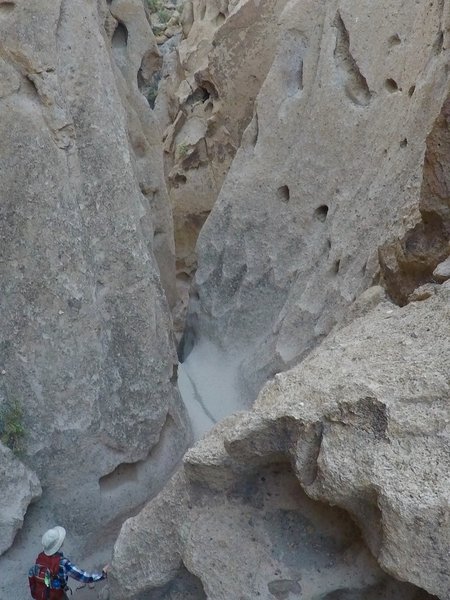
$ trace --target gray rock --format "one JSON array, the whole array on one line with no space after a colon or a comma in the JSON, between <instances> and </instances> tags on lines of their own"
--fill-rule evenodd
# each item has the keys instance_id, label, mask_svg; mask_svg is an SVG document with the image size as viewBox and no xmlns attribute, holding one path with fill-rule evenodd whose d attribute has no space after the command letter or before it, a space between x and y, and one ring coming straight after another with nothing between
<instances>
[{"instance_id":1,"label":"gray rock","mask_svg":"<svg viewBox=\"0 0 450 600\"><path fill-rule=\"evenodd\" d=\"M288 597L302 589L302 598L389 599L430 598L427 592L446 600L450 582L448 573L450 441L448 401L450 358L450 331L441 324L449 321L450 292L443 287L432 299L400 308L384 302L331 336L301 364L266 385L252 411L227 418L185 455L184 468L162 494L124 527L114 547L112 600L136 599L144 589L148 597L184 567L201 579L208 599Z\"/></svg>"},{"instance_id":2,"label":"gray rock","mask_svg":"<svg viewBox=\"0 0 450 600\"><path fill-rule=\"evenodd\" d=\"M388 0L368 9L365 4L340 0L333 9L325 2L289 1L279 20L279 37L275 59L257 98L255 112L213 210L201 232L197 246L198 266L188 317L191 336L200 348L204 340L242 356L235 380L244 406L252 402L267 378L298 363L341 321L356 298L375 281L380 281L397 304L405 304L411 291L433 279L433 270L448 254L448 216L446 178L448 158L448 75L445 71L446 54L440 51L441 23L447 23L448 13L434 4L430 11L421 3L406 7L400 0Z\"/></svg>"},{"instance_id":3,"label":"gray rock","mask_svg":"<svg viewBox=\"0 0 450 600\"><path fill-rule=\"evenodd\" d=\"M168 301L173 302L174 264L172 223L163 173L160 133L147 102L138 89L138 73L148 77L158 54L141 0L116 0L112 3L41 0L31 3L0 4L0 40L2 77L0 123L1 148L0 257L0 371L0 406L15 399L23 410L26 433L26 461L36 470L44 489L43 503L50 523L56 520L78 535L92 530L155 494L166 480L185 449L191 434L176 386L176 360Z\"/></svg>"},{"instance_id":4,"label":"gray rock","mask_svg":"<svg viewBox=\"0 0 450 600\"><path fill-rule=\"evenodd\" d=\"M272 452L281 445L276 435L283 423L292 433L286 435L297 474L308 495L345 508L359 524L367 544L383 568L400 579L409 581L445 599L449 585L446 554L450 537L448 518L450 481L449 415L447 398L450 339L447 329L441 326L449 317L448 294L444 292L426 301L395 310L384 305L332 336L299 367L279 376L263 390L257 404L255 422L245 423L224 443L232 455L245 456L252 461ZM292 434L298 440L292 444Z\"/></svg>"},{"instance_id":5,"label":"gray rock","mask_svg":"<svg viewBox=\"0 0 450 600\"><path fill-rule=\"evenodd\" d=\"M195 0L184 5L182 24L185 37L170 57L166 55L154 111L164 129L165 163L171 204L174 208L174 222L177 259L178 291L181 298L179 310L175 315L175 326L180 336L184 325L186 300L188 295L186 281L190 281L196 266L195 244L200 230L216 200L224 179L238 148L244 131L252 118L254 101L273 59L278 33L277 20L287 0L246 0L236 3L220 0ZM167 42L160 48L165 54Z\"/></svg>"},{"instance_id":6,"label":"gray rock","mask_svg":"<svg viewBox=\"0 0 450 600\"><path fill-rule=\"evenodd\" d=\"M38 476L23 464L7 447L0 443L0 487L1 491L0 498L0 555L4 553L12 544L18 530L22 527L24 516L29 505L40 497L42 491Z\"/></svg>"},{"instance_id":7,"label":"gray rock","mask_svg":"<svg viewBox=\"0 0 450 600\"><path fill-rule=\"evenodd\" d=\"M433 273L434 278L439 282L443 282L450 279L450 255L448 258L437 266Z\"/></svg>"}]
</instances>

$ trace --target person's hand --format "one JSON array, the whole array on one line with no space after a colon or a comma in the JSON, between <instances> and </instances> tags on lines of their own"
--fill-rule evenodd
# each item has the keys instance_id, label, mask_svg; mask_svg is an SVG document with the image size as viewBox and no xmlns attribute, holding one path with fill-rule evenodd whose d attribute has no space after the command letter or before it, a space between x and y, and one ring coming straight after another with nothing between
<instances>
[{"instance_id":1,"label":"person's hand","mask_svg":"<svg viewBox=\"0 0 450 600\"><path fill-rule=\"evenodd\" d=\"M109 571L110 565L109 564L105 565L102 569L102 574L106 577L107 577L108 569Z\"/></svg>"}]
</instances>

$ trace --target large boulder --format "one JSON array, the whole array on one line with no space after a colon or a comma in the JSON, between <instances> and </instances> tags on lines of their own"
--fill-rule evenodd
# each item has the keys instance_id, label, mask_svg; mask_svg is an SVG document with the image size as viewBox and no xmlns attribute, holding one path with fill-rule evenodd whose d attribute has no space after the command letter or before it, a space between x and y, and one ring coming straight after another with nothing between
<instances>
[{"instance_id":1,"label":"large boulder","mask_svg":"<svg viewBox=\"0 0 450 600\"><path fill-rule=\"evenodd\" d=\"M176 386L176 359L168 300L173 300L174 272L172 223L164 180L159 127L138 87L138 74L157 60L157 48L141 0L86 1L20 1L0 4L1 93L0 130L1 219L0 298L0 406L16 401L21 408L26 436L25 459L36 470L44 489L42 504L51 524L55 519L78 534L89 531L144 501L159 490L181 456L189 440L189 428Z\"/></svg>"},{"instance_id":2,"label":"large boulder","mask_svg":"<svg viewBox=\"0 0 450 600\"><path fill-rule=\"evenodd\" d=\"M375 3L340 0L335 4L301 0L290 0L279 18L278 43L273 63L258 96L252 121L247 129L216 204L199 237L197 251L199 263L189 311L183 358L194 348L189 360L205 369L204 348L212 344L236 362L235 389L241 405L252 402L267 378L298 363L343 319L350 304L374 281L382 280L397 303L406 304L409 294L419 285L433 280L433 269L449 255L448 164L448 72L447 68L448 2L407 4L399 0ZM208 349L211 364L216 354Z\"/></svg>"},{"instance_id":3,"label":"large boulder","mask_svg":"<svg viewBox=\"0 0 450 600\"><path fill-rule=\"evenodd\" d=\"M449 397L450 341L448 326L450 315L450 286L443 287L427 300L399 308L386 300L331 336L300 365L266 385L252 411L228 418L186 454L183 468L163 492L136 517L126 522L116 543L110 584L112 600L171 598L170 589L186 579L186 570L196 577L200 598L221 599L232 598L315 598L426 599L431 594L446 600L450 584L448 568L450 461Z\"/></svg>"},{"instance_id":4,"label":"large boulder","mask_svg":"<svg viewBox=\"0 0 450 600\"><path fill-rule=\"evenodd\" d=\"M0 443L0 487L1 491L0 500L0 555L4 553L12 544L18 530L22 527L24 516L29 505L41 496L41 486L37 475L28 468L6 447Z\"/></svg>"}]
</instances>

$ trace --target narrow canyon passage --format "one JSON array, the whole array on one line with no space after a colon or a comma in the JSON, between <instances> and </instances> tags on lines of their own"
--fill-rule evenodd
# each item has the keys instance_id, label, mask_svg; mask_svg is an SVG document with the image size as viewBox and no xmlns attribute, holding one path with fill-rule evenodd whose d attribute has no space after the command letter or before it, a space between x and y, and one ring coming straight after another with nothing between
<instances>
[{"instance_id":1,"label":"narrow canyon passage","mask_svg":"<svg viewBox=\"0 0 450 600\"><path fill-rule=\"evenodd\" d=\"M28 600L27 572L36 557L43 531L59 523L68 529L63 551L80 567L94 572L111 563L108 580L91 587L72 582L73 600L449 600L450 494L450 111L450 0L408 3L403 0L86 0L16 0L0 3L0 600Z\"/></svg>"},{"instance_id":2,"label":"narrow canyon passage","mask_svg":"<svg viewBox=\"0 0 450 600\"><path fill-rule=\"evenodd\" d=\"M195 441L210 430L212 426L230 414L246 408L240 400L240 394L237 382L238 368L240 357L220 350L211 343L204 341L194 347L178 368L178 386L184 403L188 411Z\"/></svg>"}]
</instances>

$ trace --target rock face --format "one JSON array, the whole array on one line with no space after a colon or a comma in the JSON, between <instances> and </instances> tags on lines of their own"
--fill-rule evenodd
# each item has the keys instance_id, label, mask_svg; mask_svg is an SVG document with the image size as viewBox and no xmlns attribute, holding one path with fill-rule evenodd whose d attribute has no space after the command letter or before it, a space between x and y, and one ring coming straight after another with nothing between
<instances>
[{"instance_id":1,"label":"rock face","mask_svg":"<svg viewBox=\"0 0 450 600\"><path fill-rule=\"evenodd\" d=\"M332 335L299 366L277 377L263 389L253 411L230 417L186 454L183 468L164 492L135 518L126 522L115 547L110 596L115 600L137 598L146 589L145 598L171 598L169 593L157 595L178 582L177 573L186 569L200 579L205 592L197 598L223 599L230 598L338 598L409 599L430 598L424 590L446 600L450 584L447 566L450 531L450 427L448 410L450 355L450 334L445 326L450 317L450 287L444 284L432 298L400 308L386 301ZM341 507L357 523L371 555L367 552L357 530L345 514L320 503ZM421 589L391 579L386 572ZM371 554L385 571L379 570Z\"/></svg>"},{"instance_id":2,"label":"rock face","mask_svg":"<svg viewBox=\"0 0 450 600\"><path fill-rule=\"evenodd\" d=\"M40 484L36 474L31 471L16 458L10 450L0 443L0 487L1 491L0 502L0 554L2 554L10 547L13 542L15 535L22 525L24 516L29 504L39 498L42 492Z\"/></svg>"},{"instance_id":3,"label":"rock face","mask_svg":"<svg viewBox=\"0 0 450 600\"><path fill-rule=\"evenodd\" d=\"M0 90L1 183L0 222L1 247L0 404L17 400L23 412L26 437L25 461L37 471L43 487L43 502L50 525L57 521L79 535L136 506L158 490L182 454L189 439L189 428L175 383L176 361L167 298L172 303L174 286L173 233L163 172L160 132L137 81L150 75L158 54L141 0L96 1L62 0L17 1L0 4L1 85Z\"/></svg>"},{"instance_id":4,"label":"rock face","mask_svg":"<svg viewBox=\"0 0 450 600\"><path fill-rule=\"evenodd\" d=\"M373 283L381 280L396 303L405 304L415 288L433 280L433 269L449 255L448 168L448 81L447 64L448 2L407 5L398 0L374 4L341 0L334 4L300 0L290 0L279 19L279 39L275 58L257 99L255 111L215 207L201 233L197 247L199 264L190 308L184 355L208 342L242 357L235 376L241 402L252 402L263 383L272 375L298 363L327 335L359 294Z\"/></svg>"},{"instance_id":5,"label":"rock face","mask_svg":"<svg viewBox=\"0 0 450 600\"><path fill-rule=\"evenodd\" d=\"M160 46L166 57L155 105L155 113L164 127L166 170L174 220L179 294L186 296L187 285L196 267L195 244L200 230L216 200L226 174L240 144L242 133L252 118L254 101L273 59L278 34L277 19L287 0L246 0L238 2L234 0L189 0L185 2L181 21L185 38L178 45ZM181 303L187 302L183 296Z\"/></svg>"}]
</instances>

